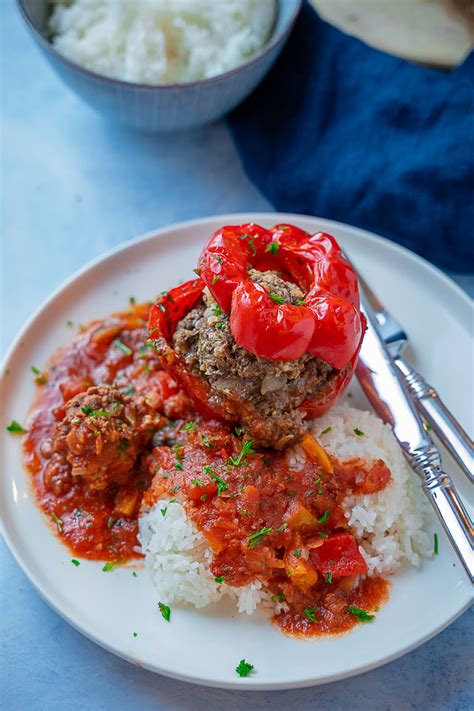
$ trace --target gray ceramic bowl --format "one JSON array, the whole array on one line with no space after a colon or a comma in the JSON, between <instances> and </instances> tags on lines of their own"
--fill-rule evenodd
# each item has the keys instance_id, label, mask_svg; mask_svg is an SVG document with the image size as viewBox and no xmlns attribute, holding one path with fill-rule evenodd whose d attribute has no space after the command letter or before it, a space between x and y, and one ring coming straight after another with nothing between
<instances>
[{"instance_id":1,"label":"gray ceramic bowl","mask_svg":"<svg viewBox=\"0 0 474 711\"><path fill-rule=\"evenodd\" d=\"M270 69L284 46L301 6L301 0L279 0L277 21L271 38L261 51L241 66L218 76L201 81L179 84L148 85L117 80L92 72L69 60L56 51L48 40L46 29L46 23L50 6L49 0L17 0L23 19L46 58L66 84L91 106L109 118L137 129L152 132L172 132L197 127L221 118L239 104L254 90Z\"/></svg>"}]
</instances>

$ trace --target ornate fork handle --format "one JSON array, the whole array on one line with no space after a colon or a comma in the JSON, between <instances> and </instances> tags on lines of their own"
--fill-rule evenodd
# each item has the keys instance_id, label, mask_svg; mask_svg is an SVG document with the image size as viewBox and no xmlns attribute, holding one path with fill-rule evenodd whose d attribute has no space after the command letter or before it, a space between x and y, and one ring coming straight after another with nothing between
<instances>
[{"instance_id":1,"label":"ornate fork handle","mask_svg":"<svg viewBox=\"0 0 474 711\"><path fill-rule=\"evenodd\" d=\"M474 483L474 443L445 405L434 388L425 381L423 377L408 364L403 357L400 356L394 359L398 367L403 374L409 390L422 416L432 425L433 429L450 452L470 481Z\"/></svg>"},{"instance_id":2,"label":"ornate fork handle","mask_svg":"<svg viewBox=\"0 0 474 711\"><path fill-rule=\"evenodd\" d=\"M438 467L428 464L418 463L412 460L412 467L423 477L423 487L427 496L436 512L450 540L465 568L472 582L474 582L474 531L472 522L462 502L459 498L449 476Z\"/></svg>"}]
</instances>

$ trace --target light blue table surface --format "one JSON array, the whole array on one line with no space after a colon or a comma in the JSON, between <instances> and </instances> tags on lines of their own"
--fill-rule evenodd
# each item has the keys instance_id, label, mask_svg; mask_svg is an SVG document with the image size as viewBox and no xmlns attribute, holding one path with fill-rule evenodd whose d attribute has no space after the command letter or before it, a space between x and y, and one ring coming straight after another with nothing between
<instances>
[{"instance_id":1,"label":"light blue table surface","mask_svg":"<svg viewBox=\"0 0 474 711\"><path fill-rule=\"evenodd\" d=\"M40 56L22 25L11 0L1 0L2 64L2 261L1 347L3 353L22 323L53 288L92 258L130 238L157 227L185 219L226 212L270 209L268 202L246 181L224 122L179 137L155 138L134 134L104 122L63 87ZM41 600L0 542L1 589L0 594L0 707L6 711L41 710L145 711L158 708L164 711L270 709L362 709L366 710L451 709L473 709L472 612L466 613L435 639L400 660L359 677L321 687L297 691L248 693L207 689L170 680L139 669L107 653L77 633ZM471 292L474 279L467 277L460 281Z\"/></svg>"}]
</instances>

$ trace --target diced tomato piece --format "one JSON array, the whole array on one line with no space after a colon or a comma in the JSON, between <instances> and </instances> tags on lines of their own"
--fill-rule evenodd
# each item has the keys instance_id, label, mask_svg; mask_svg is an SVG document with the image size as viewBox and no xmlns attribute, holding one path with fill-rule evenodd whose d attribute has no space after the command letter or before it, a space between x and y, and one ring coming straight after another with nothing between
<instances>
[{"instance_id":1,"label":"diced tomato piece","mask_svg":"<svg viewBox=\"0 0 474 711\"><path fill-rule=\"evenodd\" d=\"M204 501L208 498L215 495L217 491L217 485L213 480L201 486L198 484L190 486L187 490L187 495L191 500L196 501Z\"/></svg>"},{"instance_id":2,"label":"diced tomato piece","mask_svg":"<svg viewBox=\"0 0 474 711\"><path fill-rule=\"evenodd\" d=\"M325 540L323 544L316 548L311 550L310 557L316 569L324 575L330 574L334 577L340 577L359 574L367 572L367 565L358 548L357 542L353 536L349 534L336 534Z\"/></svg>"}]
</instances>

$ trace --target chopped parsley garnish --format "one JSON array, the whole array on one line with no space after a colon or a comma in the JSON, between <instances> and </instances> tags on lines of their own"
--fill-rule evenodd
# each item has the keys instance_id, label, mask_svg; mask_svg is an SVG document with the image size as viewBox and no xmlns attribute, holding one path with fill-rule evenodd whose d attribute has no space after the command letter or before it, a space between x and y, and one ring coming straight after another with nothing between
<instances>
[{"instance_id":1,"label":"chopped parsley garnish","mask_svg":"<svg viewBox=\"0 0 474 711\"><path fill-rule=\"evenodd\" d=\"M253 256L257 256L257 252L255 248L253 239L249 239L248 242L249 247L251 250Z\"/></svg>"},{"instance_id":2,"label":"chopped parsley garnish","mask_svg":"<svg viewBox=\"0 0 474 711\"><path fill-rule=\"evenodd\" d=\"M214 274L212 280L211 284L214 285L220 278L220 276L216 274Z\"/></svg>"},{"instance_id":3,"label":"chopped parsley garnish","mask_svg":"<svg viewBox=\"0 0 474 711\"><path fill-rule=\"evenodd\" d=\"M212 471L212 469L208 466L204 466L203 471L210 476L211 480L217 482L217 490L218 496L221 496L222 491L230 489L229 488L228 484Z\"/></svg>"},{"instance_id":4,"label":"chopped parsley garnish","mask_svg":"<svg viewBox=\"0 0 474 711\"><path fill-rule=\"evenodd\" d=\"M295 556L299 558L301 555L301 550L300 548L296 548L295 551Z\"/></svg>"},{"instance_id":5,"label":"chopped parsley garnish","mask_svg":"<svg viewBox=\"0 0 474 711\"><path fill-rule=\"evenodd\" d=\"M205 492L202 496L201 494L200 500L204 503L207 499L207 495Z\"/></svg>"},{"instance_id":6,"label":"chopped parsley garnish","mask_svg":"<svg viewBox=\"0 0 474 711\"><path fill-rule=\"evenodd\" d=\"M305 305L305 301L304 300L298 299L299 300L295 300L297 301L295 302L297 306L303 306Z\"/></svg>"},{"instance_id":7,"label":"chopped parsley garnish","mask_svg":"<svg viewBox=\"0 0 474 711\"><path fill-rule=\"evenodd\" d=\"M32 365L31 369L33 373L36 377L35 378L35 383L38 385L42 385L46 383L47 382L47 378L45 374L40 371L39 369Z\"/></svg>"},{"instance_id":8,"label":"chopped parsley garnish","mask_svg":"<svg viewBox=\"0 0 474 711\"><path fill-rule=\"evenodd\" d=\"M85 414L88 415L93 411L93 407L89 405L83 407L81 407L81 411Z\"/></svg>"},{"instance_id":9,"label":"chopped parsley garnish","mask_svg":"<svg viewBox=\"0 0 474 711\"><path fill-rule=\"evenodd\" d=\"M438 555L439 551L439 545L438 534L436 533L434 533L434 555Z\"/></svg>"},{"instance_id":10,"label":"chopped parsley garnish","mask_svg":"<svg viewBox=\"0 0 474 711\"><path fill-rule=\"evenodd\" d=\"M138 577L136 572L134 571L132 571L132 576L136 578L137 577Z\"/></svg>"},{"instance_id":11,"label":"chopped parsley garnish","mask_svg":"<svg viewBox=\"0 0 474 711\"><path fill-rule=\"evenodd\" d=\"M324 532L320 532L318 533L319 537L326 539L328 538L328 534Z\"/></svg>"},{"instance_id":12,"label":"chopped parsley garnish","mask_svg":"<svg viewBox=\"0 0 474 711\"><path fill-rule=\"evenodd\" d=\"M329 572L325 577L325 581L328 583L332 583L333 579L333 576L331 572Z\"/></svg>"},{"instance_id":13,"label":"chopped parsley garnish","mask_svg":"<svg viewBox=\"0 0 474 711\"><path fill-rule=\"evenodd\" d=\"M289 497L294 498L297 496L297 492L293 491L289 492L288 493Z\"/></svg>"},{"instance_id":14,"label":"chopped parsley garnish","mask_svg":"<svg viewBox=\"0 0 474 711\"><path fill-rule=\"evenodd\" d=\"M76 559L71 559L71 563L76 567L78 567L80 565L80 561L79 561Z\"/></svg>"},{"instance_id":15,"label":"chopped parsley garnish","mask_svg":"<svg viewBox=\"0 0 474 711\"><path fill-rule=\"evenodd\" d=\"M107 522L107 527L109 528L113 528L117 520L115 517L109 517L108 521Z\"/></svg>"},{"instance_id":16,"label":"chopped parsley garnish","mask_svg":"<svg viewBox=\"0 0 474 711\"><path fill-rule=\"evenodd\" d=\"M23 434L27 431L15 420L12 420L10 424L6 428L7 431L14 434Z\"/></svg>"},{"instance_id":17,"label":"chopped parsley garnish","mask_svg":"<svg viewBox=\"0 0 474 711\"><path fill-rule=\"evenodd\" d=\"M53 519L57 526L59 532L62 532L64 524L64 522L61 518L57 516L57 514L53 511L51 514L52 519Z\"/></svg>"},{"instance_id":18,"label":"chopped parsley garnish","mask_svg":"<svg viewBox=\"0 0 474 711\"><path fill-rule=\"evenodd\" d=\"M316 619L316 608L311 608L309 607L304 609L304 614L310 622L314 623Z\"/></svg>"},{"instance_id":19,"label":"chopped parsley garnish","mask_svg":"<svg viewBox=\"0 0 474 711\"><path fill-rule=\"evenodd\" d=\"M162 616L165 620L169 622L171 613L170 607L161 602L158 602L158 606Z\"/></svg>"},{"instance_id":20,"label":"chopped parsley garnish","mask_svg":"<svg viewBox=\"0 0 474 711\"><path fill-rule=\"evenodd\" d=\"M236 673L241 677L246 677L251 673L254 668L253 664L247 663L243 658L239 663L235 669Z\"/></svg>"},{"instance_id":21,"label":"chopped parsley garnish","mask_svg":"<svg viewBox=\"0 0 474 711\"><path fill-rule=\"evenodd\" d=\"M239 466L244 463L244 459L245 455L249 454L253 454L256 452L252 448L253 440L247 440L243 445L240 452L236 458L229 456L228 463L234 466Z\"/></svg>"},{"instance_id":22,"label":"chopped parsley garnish","mask_svg":"<svg viewBox=\"0 0 474 711\"><path fill-rule=\"evenodd\" d=\"M136 637L138 636L138 633L137 632L133 632L133 637L137 638Z\"/></svg>"},{"instance_id":23,"label":"chopped parsley garnish","mask_svg":"<svg viewBox=\"0 0 474 711\"><path fill-rule=\"evenodd\" d=\"M224 330L225 328L225 324L221 321L219 321L215 323L215 327L220 330Z\"/></svg>"},{"instance_id":24,"label":"chopped parsley garnish","mask_svg":"<svg viewBox=\"0 0 474 711\"><path fill-rule=\"evenodd\" d=\"M163 508L159 510L164 518L167 512L167 507Z\"/></svg>"},{"instance_id":25,"label":"chopped parsley garnish","mask_svg":"<svg viewBox=\"0 0 474 711\"><path fill-rule=\"evenodd\" d=\"M328 427L321 431L320 436L326 435L332 431L332 427L328 426Z\"/></svg>"},{"instance_id":26,"label":"chopped parsley garnish","mask_svg":"<svg viewBox=\"0 0 474 711\"><path fill-rule=\"evenodd\" d=\"M218 576L220 577L215 577L215 581L217 584L221 584L224 580L224 576Z\"/></svg>"},{"instance_id":27,"label":"chopped parsley garnish","mask_svg":"<svg viewBox=\"0 0 474 711\"><path fill-rule=\"evenodd\" d=\"M193 479L191 483L196 486L202 487L205 486L204 482L198 479Z\"/></svg>"},{"instance_id":28,"label":"chopped parsley garnish","mask_svg":"<svg viewBox=\"0 0 474 711\"><path fill-rule=\"evenodd\" d=\"M281 532L285 531L288 527L288 524L286 523L282 523L276 530L277 532Z\"/></svg>"},{"instance_id":29,"label":"chopped parsley garnish","mask_svg":"<svg viewBox=\"0 0 474 711\"><path fill-rule=\"evenodd\" d=\"M361 437L365 435L365 433L357 427L353 430L356 435L357 436Z\"/></svg>"},{"instance_id":30,"label":"chopped parsley garnish","mask_svg":"<svg viewBox=\"0 0 474 711\"><path fill-rule=\"evenodd\" d=\"M121 560L117 560L119 561L110 561L104 564L103 568L102 569L103 572L108 572L112 570L123 561Z\"/></svg>"},{"instance_id":31,"label":"chopped parsley garnish","mask_svg":"<svg viewBox=\"0 0 474 711\"><path fill-rule=\"evenodd\" d=\"M91 410L86 413L86 414L91 417L99 416L100 417L111 417L113 413L110 413L104 410ZM80 408L84 411L85 408ZM86 406L86 409L88 407L90 406Z\"/></svg>"},{"instance_id":32,"label":"chopped parsley garnish","mask_svg":"<svg viewBox=\"0 0 474 711\"><path fill-rule=\"evenodd\" d=\"M259 545L263 539L265 535L268 535L273 530L269 527L264 527L257 532L244 539L249 542L249 549L252 549Z\"/></svg>"},{"instance_id":33,"label":"chopped parsley garnish","mask_svg":"<svg viewBox=\"0 0 474 711\"><path fill-rule=\"evenodd\" d=\"M273 292L270 292L269 295L270 299L279 304L283 304L285 303L283 298L277 294Z\"/></svg>"},{"instance_id":34,"label":"chopped parsley garnish","mask_svg":"<svg viewBox=\"0 0 474 711\"><path fill-rule=\"evenodd\" d=\"M136 300L135 297L131 296L130 298L129 296L129 302L132 306L136 304Z\"/></svg>"},{"instance_id":35,"label":"chopped parsley garnish","mask_svg":"<svg viewBox=\"0 0 474 711\"><path fill-rule=\"evenodd\" d=\"M279 593L272 595L271 599L274 601L278 602L282 602L286 600L286 598L284 594L282 593Z\"/></svg>"},{"instance_id":36,"label":"chopped parsley garnish","mask_svg":"<svg viewBox=\"0 0 474 711\"><path fill-rule=\"evenodd\" d=\"M243 432L243 428L240 426L236 426L235 425L234 430L236 436L241 436Z\"/></svg>"},{"instance_id":37,"label":"chopped parsley garnish","mask_svg":"<svg viewBox=\"0 0 474 711\"><path fill-rule=\"evenodd\" d=\"M222 315L223 313L222 309L219 307L217 303L212 307L212 310L215 316L218 317Z\"/></svg>"},{"instance_id":38,"label":"chopped parsley garnish","mask_svg":"<svg viewBox=\"0 0 474 711\"><path fill-rule=\"evenodd\" d=\"M279 244L277 242L273 241L269 243L265 249L265 252L271 252L272 255L275 256L279 248Z\"/></svg>"},{"instance_id":39,"label":"chopped parsley garnish","mask_svg":"<svg viewBox=\"0 0 474 711\"><path fill-rule=\"evenodd\" d=\"M134 352L119 339L118 338L113 340L113 345L117 347L120 350L126 355L129 356Z\"/></svg>"},{"instance_id":40,"label":"chopped parsley garnish","mask_svg":"<svg viewBox=\"0 0 474 711\"><path fill-rule=\"evenodd\" d=\"M182 427L182 431L191 431L195 429L196 428L196 424L194 421L190 421L192 422L189 422Z\"/></svg>"},{"instance_id":41,"label":"chopped parsley garnish","mask_svg":"<svg viewBox=\"0 0 474 711\"><path fill-rule=\"evenodd\" d=\"M427 432L428 431L432 431L432 427L428 422L424 422L424 426Z\"/></svg>"},{"instance_id":42,"label":"chopped parsley garnish","mask_svg":"<svg viewBox=\"0 0 474 711\"><path fill-rule=\"evenodd\" d=\"M327 509L319 519L318 518L318 523L325 523L328 519L330 515L330 510Z\"/></svg>"},{"instance_id":43,"label":"chopped parsley garnish","mask_svg":"<svg viewBox=\"0 0 474 711\"><path fill-rule=\"evenodd\" d=\"M352 605L348 605L347 611L351 614L360 622L369 622L375 619L375 615L371 614L366 610Z\"/></svg>"}]
</instances>

